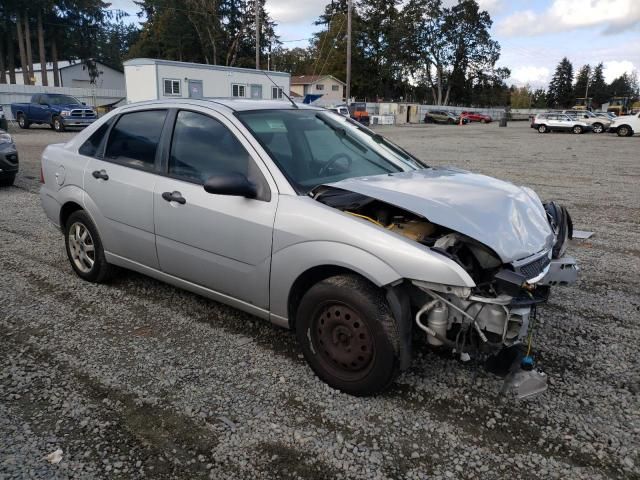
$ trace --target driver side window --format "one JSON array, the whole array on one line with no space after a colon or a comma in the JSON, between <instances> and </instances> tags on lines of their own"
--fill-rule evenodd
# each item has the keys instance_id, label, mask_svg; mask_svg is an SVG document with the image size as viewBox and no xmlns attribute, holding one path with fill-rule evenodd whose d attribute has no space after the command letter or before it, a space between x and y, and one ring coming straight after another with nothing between
<instances>
[{"instance_id":1,"label":"driver side window","mask_svg":"<svg viewBox=\"0 0 640 480\"><path fill-rule=\"evenodd\" d=\"M170 176L203 185L210 176L234 173L240 173L255 182L258 175L257 167L253 162L248 153L233 133L225 126L217 120L206 115L190 111L183 110L178 112L173 133L168 168L168 172Z\"/></svg>"}]
</instances>

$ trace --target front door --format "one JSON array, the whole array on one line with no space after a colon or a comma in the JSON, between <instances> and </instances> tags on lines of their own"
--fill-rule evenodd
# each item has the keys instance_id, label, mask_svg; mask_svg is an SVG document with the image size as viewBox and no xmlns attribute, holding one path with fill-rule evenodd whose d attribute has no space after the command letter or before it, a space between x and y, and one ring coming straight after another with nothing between
<instances>
[{"instance_id":1,"label":"front door","mask_svg":"<svg viewBox=\"0 0 640 480\"><path fill-rule=\"evenodd\" d=\"M167 112L166 110L147 110L125 113L119 118L109 134L103 158L90 158L85 168L84 183L87 196L86 201L92 203L100 233L104 238L104 243L108 252L153 268L159 268L155 247L153 208L153 196L155 183L159 177L156 172L156 154Z\"/></svg>"},{"instance_id":2,"label":"front door","mask_svg":"<svg viewBox=\"0 0 640 480\"><path fill-rule=\"evenodd\" d=\"M189 80L188 82L189 94L189 98L199 99L203 98L203 82L200 80Z\"/></svg>"},{"instance_id":3,"label":"front door","mask_svg":"<svg viewBox=\"0 0 640 480\"><path fill-rule=\"evenodd\" d=\"M165 174L156 182L154 196L156 244L161 269L167 273L262 308L268 308L268 295L273 226L278 196L267 182L256 161L248 152L251 148L244 139L240 140L222 117L209 113L182 110L177 113ZM206 193L202 184L212 176L232 172L242 173L258 186L258 199Z\"/></svg>"}]
</instances>

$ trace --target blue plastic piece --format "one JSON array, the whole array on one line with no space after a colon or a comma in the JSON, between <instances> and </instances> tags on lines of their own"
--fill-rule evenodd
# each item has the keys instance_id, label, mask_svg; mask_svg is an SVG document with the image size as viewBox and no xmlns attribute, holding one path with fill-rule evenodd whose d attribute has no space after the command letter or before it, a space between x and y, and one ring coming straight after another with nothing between
<instances>
[{"instance_id":1,"label":"blue plastic piece","mask_svg":"<svg viewBox=\"0 0 640 480\"><path fill-rule=\"evenodd\" d=\"M532 356L528 355L524 357L523 357L521 361L521 368L525 370L532 370L534 365L534 361Z\"/></svg>"}]
</instances>

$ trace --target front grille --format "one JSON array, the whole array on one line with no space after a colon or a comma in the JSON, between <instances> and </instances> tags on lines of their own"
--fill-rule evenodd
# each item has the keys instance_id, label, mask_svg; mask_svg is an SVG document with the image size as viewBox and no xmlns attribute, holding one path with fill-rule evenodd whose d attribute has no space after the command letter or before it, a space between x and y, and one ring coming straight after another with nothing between
<instances>
[{"instance_id":1,"label":"front grille","mask_svg":"<svg viewBox=\"0 0 640 480\"><path fill-rule=\"evenodd\" d=\"M517 270L528 279L534 278L540 274L550 263L550 258L546 255L545 255L527 264L517 267Z\"/></svg>"},{"instance_id":2,"label":"front grille","mask_svg":"<svg viewBox=\"0 0 640 480\"><path fill-rule=\"evenodd\" d=\"M75 118L95 118L95 113L93 110L89 109L75 109L71 111L70 117Z\"/></svg>"}]
</instances>

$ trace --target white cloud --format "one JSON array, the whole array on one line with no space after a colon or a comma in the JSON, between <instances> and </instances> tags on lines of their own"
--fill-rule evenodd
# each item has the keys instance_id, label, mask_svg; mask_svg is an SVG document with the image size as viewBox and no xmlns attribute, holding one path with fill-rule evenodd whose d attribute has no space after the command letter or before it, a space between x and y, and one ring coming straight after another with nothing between
<instances>
[{"instance_id":1,"label":"white cloud","mask_svg":"<svg viewBox=\"0 0 640 480\"><path fill-rule=\"evenodd\" d=\"M265 6L269 14L276 22L280 24L304 22L310 23L317 19L324 10L324 8L329 2L329 0L300 0L296 1L288 0L267 0Z\"/></svg>"},{"instance_id":2,"label":"white cloud","mask_svg":"<svg viewBox=\"0 0 640 480\"><path fill-rule=\"evenodd\" d=\"M630 73L637 69L632 62L627 60L617 61L604 61L604 74L606 82L610 83L611 82L625 73Z\"/></svg>"},{"instance_id":3,"label":"white cloud","mask_svg":"<svg viewBox=\"0 0 640 480\"><path fill-rule=\"evenodd\" d=\"M553 0L552 5L541 13L530 10L516 12L501 20L497 26L497 31L505 36L526 35L533 36L547 33L562 32L583 28L592 27L602 28L604 33L616 33L640 26L640 1L636 0Z\"/></svg>"},{"instance_id":4,"label":"white cloud","mask_svg":"<svg viewBox=\"0 0 640 480\"><path fill-rule=\"evenodd\" d=\"M549 68L528 65L524 65L513 68L510 81L518 86L530 85L533 88L545 88L551 77L551 72Z\"/></svg>"}]
</instances>

